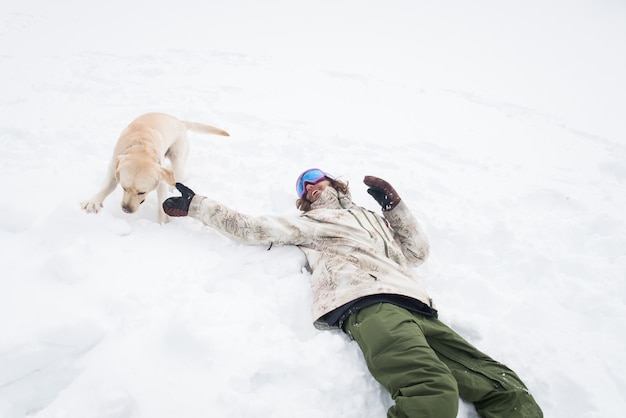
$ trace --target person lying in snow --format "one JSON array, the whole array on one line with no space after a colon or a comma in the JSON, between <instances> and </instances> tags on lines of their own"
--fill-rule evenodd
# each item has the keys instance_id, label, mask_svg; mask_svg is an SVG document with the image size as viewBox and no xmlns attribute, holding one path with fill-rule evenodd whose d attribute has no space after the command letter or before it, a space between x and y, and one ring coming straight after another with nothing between
<instances>
[{"instance_id":1,"label":"person lying in snow","mask_svg":"<svg viewBox=\"0 0 626 418\"><path fill-rule=\"evenodd\" d=\"M359 345L371 373L389 392L396 403L388 410L388 417L457 417L459 397L473 403L480 416L497 418L542 417L542 411L516 373L478 350L438 319L438 315L428 294L413 277L409 268L423 263L429 255L429 241L416 220L393 187L382 179L370 175L363 178L369 193L381 206L383 217L352 203L348 185L319 169L308 169L298 177L296 187L298 198L296 205L303 213L299 216L248 216L198 194L182 184L175 184L183 196L169 198L163 202L163 209L170 216L190 216L240 242L259 245L295 245L304 252L311 272L314 326L319 329L341 329Z\"/></svg>"}]
</instances>

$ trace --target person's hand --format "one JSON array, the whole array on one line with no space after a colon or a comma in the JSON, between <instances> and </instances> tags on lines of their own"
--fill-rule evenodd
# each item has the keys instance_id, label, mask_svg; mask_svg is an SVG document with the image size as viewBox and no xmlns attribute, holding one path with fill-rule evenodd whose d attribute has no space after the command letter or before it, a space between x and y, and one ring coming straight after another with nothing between
<instances>
[{"instance_id":1,"label":"person's hand","mask_svg":"<svg viewBox=\"0 0 626 418\"><path fill-rule=\"evenodd\" d=\"M170 216L175 217L183 217L188 215L189 208L191 201L195 195L193 191L181 183L176 183L176 188L181 192L182 196L180 197L171 197L165 200L162 205L165 213Z\"/></svg>"},{"instance_id":2,"label":"person's hand","mask_svg":"<svg viewBox=\"0 0 626 418\"><path fill-rule=\"evenodd\" d=\"M377 177L371 176L365 176L363 182L369 187L367 191L380 205L384 211L389 211L396 207L401 200L394 188L386 181Z\"/></svg>"}]
</instances>

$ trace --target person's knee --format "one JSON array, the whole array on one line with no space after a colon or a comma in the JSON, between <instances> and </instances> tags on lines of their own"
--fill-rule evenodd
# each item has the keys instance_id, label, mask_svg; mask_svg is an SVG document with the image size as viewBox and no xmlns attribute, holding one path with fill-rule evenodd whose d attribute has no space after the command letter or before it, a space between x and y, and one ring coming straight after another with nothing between
<instances>
[{"instance_id":1,"label":"person's knee","mask_svg":"<svg viewBox=\"0 0 626 418\"><path fill-rule=\"evenodd\" d=\"M493 418L504 416L514 418L543 418L543 412L531 395L525 388L517 387L504 391L500 391L483 401L475 403L476 408L484 417Z\"/></svg>"},{"instance_id":2,"label":"person's knee","mask_svg":"<svg viewBox=\"0 0 626 418\"><path fill-rule=\"evenodd\" d=\"M510 395L511 414L507 416L525 418L543 418L543 412L526 388L516 388Z\"/></svg>"},{"instance_id":3,"label":"person's knee","mask_svg":"<svg viewBox=\"0 0 626 418\"><path fill-rule=\"evenodd\" d=\"M451 375L447 374L442 374L436 379L400 389L394 394L395 405L388 412L388 417L422 417L445 418L456 418L458 411L459 397L457 383Z\"/></svg>"}]
</instances>

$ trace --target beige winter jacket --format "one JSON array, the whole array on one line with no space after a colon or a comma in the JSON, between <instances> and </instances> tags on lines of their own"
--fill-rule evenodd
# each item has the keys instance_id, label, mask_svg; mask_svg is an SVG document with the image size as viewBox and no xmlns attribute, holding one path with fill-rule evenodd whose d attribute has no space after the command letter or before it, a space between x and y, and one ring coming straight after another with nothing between
<instances>
[{"instance_id":1,"label":"beige winter jacket","mask_svg":"<svg viewBox=\"0 0 626 418\"><path fill-rule=\"evenodd\" d=\"M409 267L419 265L427 258L429 250L428 239L402 200L392 211L383 212L384 218L353 203L349 194L345 195L330 187L326 187L321 196L312 206L311 210L299 216L249 216L233 210L203 196L197 195L192 199L189 215L218 230L231 238L248 244L267 245L296 245L304 252L312 272L310 279L313 295L312 313L315 327L322 329L329 327L319 319L329 312L360 297L377 294L397 294L412 297L430 306L431 302L428 295L411 274Z\"/></svg>"}]
</instances>

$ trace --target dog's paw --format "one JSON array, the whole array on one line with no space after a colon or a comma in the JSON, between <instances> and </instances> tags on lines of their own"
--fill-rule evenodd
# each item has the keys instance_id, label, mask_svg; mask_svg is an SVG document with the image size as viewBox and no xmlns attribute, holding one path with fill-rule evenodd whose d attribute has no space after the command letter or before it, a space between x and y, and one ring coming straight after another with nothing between
<instances>
[{"instance_id":1,"label":"dog's paw","mask_svg":"<svg viewBox=\"0 0 626 418\"><path fill-rule=\"evenodd\" d=\"M98 213L99 210L103 207L102 203L91 201L85 201L81 202L81 208L87 212L88 213Z\"/></svg>"}]
</instances>

